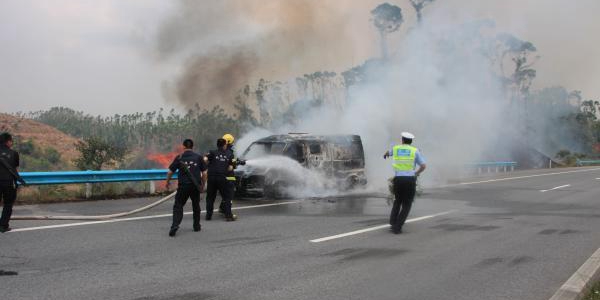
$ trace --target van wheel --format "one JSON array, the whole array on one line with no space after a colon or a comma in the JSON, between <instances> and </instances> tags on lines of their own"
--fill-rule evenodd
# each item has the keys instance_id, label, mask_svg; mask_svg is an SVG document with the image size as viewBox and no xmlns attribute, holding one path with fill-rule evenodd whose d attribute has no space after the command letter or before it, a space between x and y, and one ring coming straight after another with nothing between
<instances>
[{"instance_id":1,"label":"van wheel","mask_svg":"<svg viewBox=\"0 0 600 300\"><path fill-rule=\"evenodd\" d=\"M351 176L346 179L346 185L345 185L347 190L351 190L355 188L359 184L359 180L357 176Z\"/></svg>"}]
</instances>

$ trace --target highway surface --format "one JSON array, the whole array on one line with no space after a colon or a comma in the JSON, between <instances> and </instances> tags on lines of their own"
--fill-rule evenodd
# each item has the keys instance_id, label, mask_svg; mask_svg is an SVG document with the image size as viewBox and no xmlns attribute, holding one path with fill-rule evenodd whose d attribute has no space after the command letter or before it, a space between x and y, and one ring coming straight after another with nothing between
<instances>
[{"instance_id":1,"label":"highway surface","mask_svg":"<svg viewBox=\"0 0 600 300\"><path fill-rule=\"evenodd\" d=\"M176 237L168 237L172 201L130 219L88 223L68 221L12 221L13 231L0 235L0 293L2 299L362 299L492 299L547 300L600 245L600 168L576 168L516 172L471 179L459 184L426 190L416 201L403 234L394 236L386 225L391 204L386 198L361 194L322 199L266 200L242 200L235 203L240 219L236 222L226 222L218 217L209 222L202 219L202 232L192 232L191 215L187 214ZM124 211L149 203L152 199L127 199L17 207L14 214L100 214Z\"/></svg>"}]
</instances>

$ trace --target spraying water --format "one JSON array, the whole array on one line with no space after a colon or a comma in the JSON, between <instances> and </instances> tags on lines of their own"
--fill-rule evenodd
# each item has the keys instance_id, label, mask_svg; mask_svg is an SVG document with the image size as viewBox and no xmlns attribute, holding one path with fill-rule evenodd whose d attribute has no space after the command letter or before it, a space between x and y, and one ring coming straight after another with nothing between
<instances>
[{"instance_id":1,"label":"spraying water","mask_svg":"<svg viewBox=\"0 0 600 300\"><path fill-rule=\"evenodd\" d=\"M321 172L311 169L306 168L296 161L288 157L275 155L261 157L248 160L245 167L240 167L240 171L251 171L255 174L265 175L265 184L277 186L282 189L284 194L297 198L333 196L339 192L336 181Z\"/></svg>"}]
</instances>

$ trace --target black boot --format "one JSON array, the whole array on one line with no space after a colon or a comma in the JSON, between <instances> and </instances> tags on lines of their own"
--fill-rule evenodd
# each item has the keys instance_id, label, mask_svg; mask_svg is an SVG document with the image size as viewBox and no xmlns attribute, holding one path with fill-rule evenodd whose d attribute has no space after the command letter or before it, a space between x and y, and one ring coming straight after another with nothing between
<instances>
[{"instance_id":1,"label":"black boot","mask_svg":"<svg viewBox=\"0 0 600 300\"><path fill-rule=\"evenodd\" d=\"M193 229L196 233L197 232L201 231L201 225L199 224L195 224L193 225Z\"/></svg>"},{"instance_id":2,"label":"black boot","mask_svg":"<svg viewBox=\"0 0 600 300\"><path fill-rule=\"evenodd\" d=\"M170 237L174 237L175 236L178 229L177 227L174 227L170 229L169 234Z\"/></svg>"}]
</instances>

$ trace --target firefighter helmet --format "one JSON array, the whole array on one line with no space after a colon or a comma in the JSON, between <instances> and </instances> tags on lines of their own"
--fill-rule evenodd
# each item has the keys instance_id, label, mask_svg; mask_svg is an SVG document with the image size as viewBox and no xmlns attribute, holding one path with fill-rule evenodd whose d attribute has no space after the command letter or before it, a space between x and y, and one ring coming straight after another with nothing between
<instances>
[{"instance_id":1,"label":"firefighter helmet","mask_svg":"<svg viewBox=\"0 0 600 300\"><path fill-rule=\"evenodd\" d=\"M234 136L230 134L226 134L222 137L225 141L226 140L227 145L230 145L234 143Z\"/></svg>"}]
</instances>

